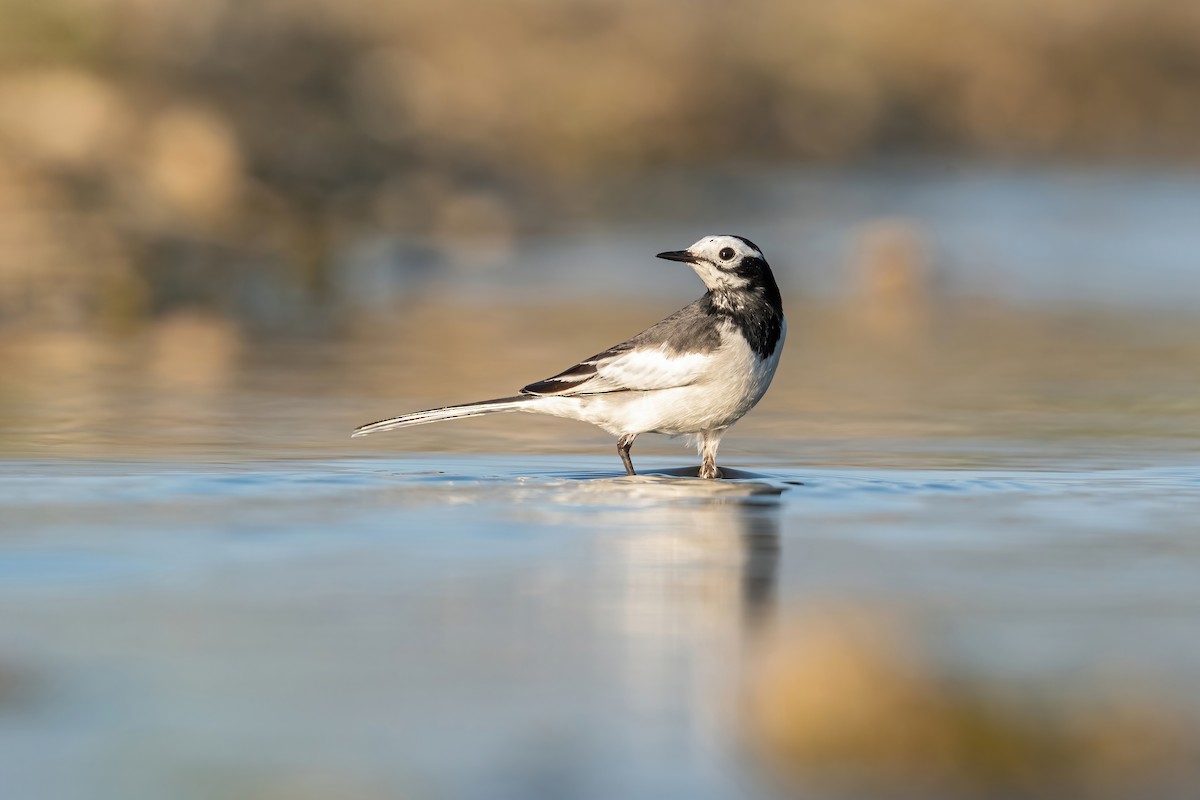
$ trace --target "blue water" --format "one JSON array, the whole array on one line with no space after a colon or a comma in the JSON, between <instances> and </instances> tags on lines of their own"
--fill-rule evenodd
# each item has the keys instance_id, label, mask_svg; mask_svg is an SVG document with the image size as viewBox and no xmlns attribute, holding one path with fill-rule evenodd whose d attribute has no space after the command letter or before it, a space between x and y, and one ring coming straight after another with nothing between
<instances>
[{"instance_id":1,"label":"blue water","mask_svg":"<svg viewBox=\"0 0 1200 800\"><path fill-rule=\"evenodd\" d=\"M1055 687L1107 668L1150 677L1182 707L1195 704L1194 679L1200 664L1200 467L1177 457L1151 468L937 469L835 468L778 459L737 466L732 480L707 482L687 477L689 459L647 457L645 477L619 477L612 457L435 455L208 462L161 459L0 462L0 782L9 798L363 797L648 797L713 798L769 796L769 781L747 748L739 703L762 626L786 626L828 604L885 610L920 622L932 658L946 670Z\"/></svg>"}]
</instances>

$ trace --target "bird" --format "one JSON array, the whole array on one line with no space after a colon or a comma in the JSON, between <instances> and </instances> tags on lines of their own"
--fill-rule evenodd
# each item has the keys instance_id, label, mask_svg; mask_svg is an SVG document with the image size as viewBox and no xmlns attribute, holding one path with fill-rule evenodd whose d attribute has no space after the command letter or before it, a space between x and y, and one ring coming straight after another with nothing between
<instances>
[{"instance_id":1,"label":"bird","mask_svg":"<svg viewBox=\"0 0 1200 800\"><path fill-rule=\"evenodd\" d=\"M355 437L417 425L503 412L528 412L589 422L617 437L617 450L628 476L636 475L630 453L634 440L643 433L695 436L700 461L699 478L714 479L722 475L716 464L717 447L726 431L758 403L769 387L778 366L786 335L786 323L777 282L760 248L748 239L737 235L707 235L684 250L659 252L657 258L689 264L708 290L700 298L628 340L589 357L551 377L527 385L513 396L421 411L362 425L351 434Z\"/></svg>"}]
</instances>

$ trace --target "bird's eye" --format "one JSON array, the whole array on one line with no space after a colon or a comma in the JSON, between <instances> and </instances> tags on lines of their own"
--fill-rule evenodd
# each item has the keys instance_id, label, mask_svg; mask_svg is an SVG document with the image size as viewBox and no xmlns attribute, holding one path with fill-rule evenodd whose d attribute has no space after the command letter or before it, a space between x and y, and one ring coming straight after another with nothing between
<instances>
[{"instance_id":1,"label":"bird's eye","mask_svg":"<svg viewBox=\"0 0 1200 800\"><path fill-rule=\"evenodd\" d=\"M730 260L734 257L735 253L733 249L729 247L725 247L719 252L719 256L722 260L726 261Z\"/></svg>"}]
</instances>

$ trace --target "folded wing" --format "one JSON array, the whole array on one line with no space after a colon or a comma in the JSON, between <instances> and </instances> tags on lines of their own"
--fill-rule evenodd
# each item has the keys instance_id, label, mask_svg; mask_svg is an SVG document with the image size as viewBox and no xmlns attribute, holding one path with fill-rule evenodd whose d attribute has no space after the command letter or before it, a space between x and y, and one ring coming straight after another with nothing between
<instances>
[{"instance_id":1,"label":"folded wing","mask_svg":"<svg viewBox=\"0 0 1200 800\"><path fill-rule=\"evenodd\" d=\"M676 353L664 348L648 348L625 343L598 354L550 378L528 385L521 390L523 394L568 396L614 392L659 390L689 385L697 381L703 374L711 355L697 352Z\"/></svg>"}]
</instances>

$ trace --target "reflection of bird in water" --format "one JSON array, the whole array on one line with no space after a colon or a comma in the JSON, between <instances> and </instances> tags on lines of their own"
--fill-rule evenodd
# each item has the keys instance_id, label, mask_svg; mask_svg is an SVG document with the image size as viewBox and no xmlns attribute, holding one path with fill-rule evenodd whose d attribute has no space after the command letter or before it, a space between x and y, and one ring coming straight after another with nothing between
<instances>
[{"instance_id":1,"label":"reflection of bird in water","mask_svg":"<svg viewBox=\"0 0 1200 800\"><path fill-rule=\"evenodd\" d=\"M582 477L555 483L552 503L533 503L527 510L531 518L566 532L595 530L595 536L565 537L573 542L589 542L581 555L588 571L569 592L589 609L553 647L569 648L573 637L582 637L595 668L613 688L603 716L635 721L621 726L620 738L632 758L659 759L665 743L678 758L709 760L714 754L735 752L740 728L737 716L749 643L766 633L768 617L773 619L780 554L781 484L744 477L720 481L700 481L678 477L643 476L589 479Z\"/></svg>"},{"instance_id":2,"label":"reflection of bird in water","mask_svg":"<svg viewBox=\"0 0 1200 800\"><path fill-rule=\"evenodd\" d=\"M754 623L769 616L776 600L777 573L780 551L778 504L774 502L762 503L760 494L754 501L747 497L715 498L700 505L660 509L638 515L638 538L627 543L631 553L630 567L654 569L654 583L661 586L660 580L678 581L678 586L698 588L706 613L717 610L708 604L719 599L719 614L731 617L731 627L741 633L741 622ZM752 488L756 485L739 481L739 486Z\"/></svg>"},{"instance_id":3,"label":"reflection of bird in water","mask_svg":"<svg viewBox=\"0 0 1200 800\"><path fill-rule=\"evenodd\" d=\"M365 425L355 430L354 436L439 421L521 410L593 423L618 437L618 451L629 476L635 474L628 451L639 434L697 435L701 459L700 478L717 478L716 452L723 433L759 402L772 380L780 357L786 329L779 289L759 247L739 236L707 236L685 250L660 253L658 257L690 264L709 290L696 301L629 340L593 356L552 377L528 385L516 396L417 412Z\"/></svg>"},{"instance_id":4,"label":"reflection of bird in water","mask_svg":"<svg viewBox=\"0 0 1200 800\"><path fill-rule=\"evenodd\" d=\"M632 575L648 569L654 584L662 587L664 579L704 582L704 598L722 597L722 605L738 611L738 616L756 620L769 614L774 604L780 551L779 497L784 489L776 483L758 480L755 474L729 468L725 473L729 480L716 483L689 481L680 476L694 474L694 468L677 468L651 476L604 478L575 482L572 490L560 489L557 499L570 507L577 503L596 508L589 516L590 523L632 532L618 541L622 558ZM618 503L617 510L608 512L596 502L612 499ZM574 511L562 515L563 524L579 524ZM554 511L551 515L557 520L562 512Z\"/></svg>"},{"instance_id":5,"label":"reflection of bird in water","mask_svg":"<svg viewBox=\"0 0 1200 800\"><path fill-rule=\"evenodd\" d=\"M780 506L773 495L733 496L723 493L705 499L679 490L712 484L674 479L622 478L612 482L646 500L665 499L647 507L613 512L630 534L609 538L596 559L599 574L621 576L610 606L622 640L621 675L635 712L658 715L677 711L691 719L688 736L700 747L710 748L714 738L724 738L739 729L736 716L748 645L759 636L774 612L780 555ZM754 492L759 484L738 481L734 485Z\"/></svg>"},{"instance_id":6,"label":"reflection of bird in water","mask_svg":"<svg viewBox=\"0 0 1200 800\"><path fill-rule=\"evenodd\" d=\"M742 570L742 599L744 612L748 622L753 624L769 616L775 605L780 551L778 509L758 507L757 512L746 516L741 535L743 553Z\"/></svg>"}]
</instances>

